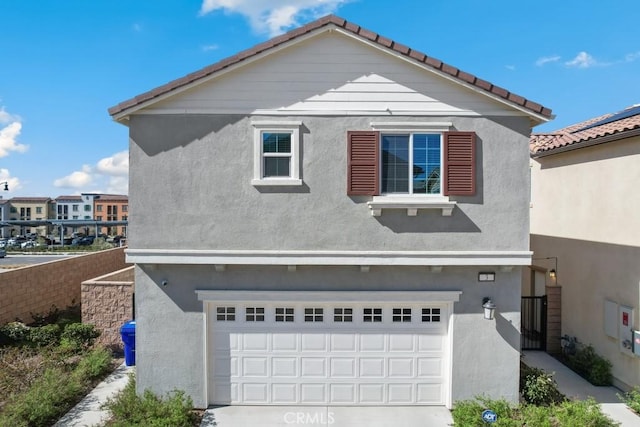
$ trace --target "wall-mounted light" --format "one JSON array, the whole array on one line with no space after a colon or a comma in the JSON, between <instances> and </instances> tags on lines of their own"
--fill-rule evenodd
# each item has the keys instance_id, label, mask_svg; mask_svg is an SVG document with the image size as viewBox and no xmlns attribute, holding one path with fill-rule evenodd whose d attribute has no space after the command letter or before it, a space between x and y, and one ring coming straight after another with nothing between
<instances>
[{"instance_id":1,"label":"wall-mounted light","mask_svg":"<svg viewBox=\"0 0 640 427\"><path fill-rule=\"evenodd\" d=\"M551 269L549 272L549 277L552 279L556 279L556 271L555 269Z\"/></svg>"},{"instance_id":2,"label":"wall-mounted light","mask_svg":"<svg viewBox=\"0 0 640 427\"><path fill-rule=\"evenodd\" d=\"M548 269L549 278L555 281L557 279L558 263L558 257L544 257L542 258L532 258L532 260L553 260L554 262L554 266L549 271Z\"/></svg>"},{"instance_id":3,"label":"wall-mounted light","mask_svg":"<svg viewBox=\"0 0 640 427\"><path fill-rule=\"evenodd\" d=\"M485 297L484 299L483 297L483 302L482 306L484 310L484 319L489 320L493 320L495 315L496 306L489 297Z\"/></svg>"},{"instance_id":4,"label":"wall-mounted light","mask_svg":"<svg viewBox=\"0 0 640 427\"><path fill-rule=\"evenodd\" d=\"M9 189L8 182L6 181L4 182L0 182L0 185L4 184L4 191L9 191Z\"/></svg>"},{"instance_id":5,"label":"wall-mounted light","mask_svg":"<svg viewBox=\"0 0 640 427\"><path fill-rule=\"evenodd\" d=\"M481 282L494 282L495 280L495 272L480 272L478 275L478 281Z\"/></svg>"}]
</instances>

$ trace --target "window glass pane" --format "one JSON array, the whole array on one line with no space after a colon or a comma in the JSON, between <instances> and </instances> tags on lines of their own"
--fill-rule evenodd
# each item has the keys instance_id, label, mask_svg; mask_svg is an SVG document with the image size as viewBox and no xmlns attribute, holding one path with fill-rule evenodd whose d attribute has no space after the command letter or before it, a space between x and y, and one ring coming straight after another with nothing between
<instances>
[{"instance_id":1,"label":"window glass pane","mask_svg":"<svg viewBox=\"0 0 640 427\"><path fill-rule=\"evenodd\" d=\"M383 135L381 143L382 147L382 193L408 193L409 187L409 135Z\"/></svg>"},{"instance_id":2,"label":"window glass pane","mask_svg":"<svg viewBox=\"0 0 640 427\"><path fill-rule=\"evenodd\" d=\"M264 157L264 177L286 177L290 176L290 157Z\"/></svg>"},{"instance_id":3,"label":"window glass pane","mask_svg":"<svg viewBox=\"0 0 640 427\"><path fill-rule=\"evenodd\" d=\"M268 133L266 132L262 134L263 138L263 153L291 153L291 133Z\"/></svg>"},{"instance_id":4,"label":"window glass pane","mask_svg":"<svg viewBox=\"0 0 640 427\"><path fill-rule=\"evenodd\" d=\"M440 192L440 134L413 134L413 192L421 194L439 194Z\"/></svg>"}]
</instances>

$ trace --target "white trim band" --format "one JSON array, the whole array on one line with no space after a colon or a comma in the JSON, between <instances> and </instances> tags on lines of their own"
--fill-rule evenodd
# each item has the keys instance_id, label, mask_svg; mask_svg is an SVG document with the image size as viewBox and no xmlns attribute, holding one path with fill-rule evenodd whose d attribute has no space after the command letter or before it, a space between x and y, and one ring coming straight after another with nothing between
<instances>
[{"instance_id":1,"label":"white trim band","mask_svg":"<svg viewBox=\"0 0 640 427\"><path fill-rule=\"evenodd\" d=\"M161 249L126 249L126 262L141 264L231 265L353 265L420 266L467 266L471 265L490 266L500 266L504 265L523 266L531 264L532 252L528 251L372 251L333 251L291 250L287 251L265 250L191 250Z\"/></svg>"},{"instance_id":2,"label":"white trim band","mask_svg":"<svg viewBox=\"0 0 640 427\"><path fill-rule=\"evenodd\" d=\"M234 302L256 301L267 302L299 302L306 301L331 303L336 302L356 302L360 303L373 302L398 302L407 303L432 302L458 302L462 291L242 291L220 290L195 290L199 301Z\"/></svg>"}]
</instances>

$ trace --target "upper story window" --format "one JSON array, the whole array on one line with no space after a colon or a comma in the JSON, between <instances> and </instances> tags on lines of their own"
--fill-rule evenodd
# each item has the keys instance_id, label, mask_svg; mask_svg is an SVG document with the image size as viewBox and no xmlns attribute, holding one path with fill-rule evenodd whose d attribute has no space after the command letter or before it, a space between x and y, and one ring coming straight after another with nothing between
<instances>
[{"instance_id":1,"label":"upper story window","mask_svg":"<svg viewBox=\"0 0 640 427\"><path fill-rule=\"evenodd\" d=\"M87 212L91 211L91 205L84 205L84 211Z\"/></svg>"},{"instance_id":2,"label":"upper story window","mask_svg":"<svg viewBox=\"0 0 640 427\"><path fill-rule=\"evenodd\" d=\"M98 212L102 212L103 210L103 205L96 205L96 211Z\"/></svg>"},{"instance_id":3,"label":"upper story window","mask_svg":"<svg viewBox=\"0 0 640 427\"><path fill-rule=\"evenodd\" d=\"M451 216L456 202L449 200L448 196L472 196L476 194L476 133L451 131L452 123L386 122L370 124L376 130L366 131L348 131L347 136L347 194L351 196L375 196L367 203L373 216L380 216L383 209L406 209L409 216L416 216L419 209L441 209L444 216Z\"/></svg>"},{"instance_id":4,"label":"upper story window","mask_svg":"<svg viewBox=\"0 0 640 427\"><path fill-rule=\"evenodd\" d=\"M72 208L73 212L77 212L78 210L78 205L74 204L73 206L72 204Z\"/></svg>"},{"instance_id":5,"label":"upper story window","mask_svg":"<svg viewBox=\"0 0 640 427\"><path fill-rule=\"evenodd\" d=\"M275 121L271 122L252 122L254 129L254 177L251 184L258 186L263 185L302 185L300 170L300 130L301 122L280 122Z\"/></svg>"},{"instance_id":6,"label":"upper story window","mask_svg":"<svg viewBox=\"0 0 640 427\"><path fill-rule=\"evenodd\" d=\"M382 153L381 166L381 193L386 194L441 194L441 186L440 172L441 166L441 134L410 133L406 134L381 134L381 149Z\"/></svg>"}]
</instances>

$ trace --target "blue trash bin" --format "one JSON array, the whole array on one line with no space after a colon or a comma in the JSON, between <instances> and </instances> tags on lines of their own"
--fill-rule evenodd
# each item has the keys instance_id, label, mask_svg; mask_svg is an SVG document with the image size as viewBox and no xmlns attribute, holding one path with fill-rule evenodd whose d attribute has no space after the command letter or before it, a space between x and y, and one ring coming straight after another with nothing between
<instances>
[{"instance_id":1,"label":"blue trash bin","mask_svg":"<svg viewBox=\"0 0 640 427\"><path fill-rule=\"evenodd\" d=\"M120 329L122 339L124 346L125 362L126 366L135 366L135 336L136 320L126 322Z\"/></svg>"}]
</instances>

